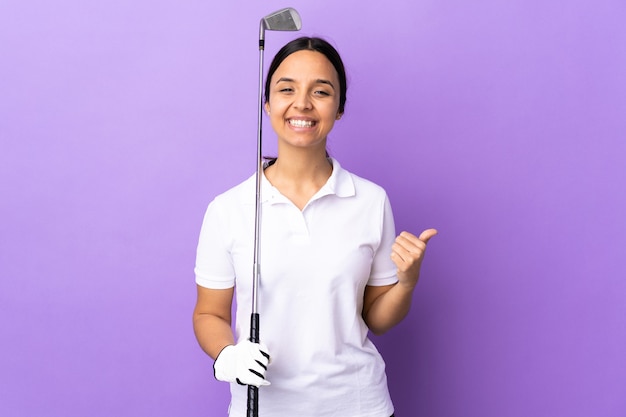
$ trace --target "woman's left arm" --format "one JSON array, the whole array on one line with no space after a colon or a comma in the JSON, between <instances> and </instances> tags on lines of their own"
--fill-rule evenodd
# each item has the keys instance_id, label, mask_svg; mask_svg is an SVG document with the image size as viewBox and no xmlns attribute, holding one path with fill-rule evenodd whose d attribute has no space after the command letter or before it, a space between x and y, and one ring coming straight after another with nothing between
<instances>
[{"instance_id":1,"label":"woman's left arm","mask_svg":"<svg viewBox=\"0 0 626 417\"><path fill-rule=\"evenodd\" d=\"M367 286L364 293L363 317L370 330L375 334L383 334L397 324L408 314L411 304L413 291L419 279L420 270L428 241L438 233L435 229L426 229L418 237L408 232L402 232L396 239L392 247L391 257L397 268L398 283L392 285L382 286Z\"/></svg>"}]
</instances>

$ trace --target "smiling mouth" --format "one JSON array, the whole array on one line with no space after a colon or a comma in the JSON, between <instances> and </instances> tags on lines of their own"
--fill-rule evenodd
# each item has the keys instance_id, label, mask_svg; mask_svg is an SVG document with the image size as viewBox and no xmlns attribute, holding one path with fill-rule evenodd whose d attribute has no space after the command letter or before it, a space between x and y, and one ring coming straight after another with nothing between
<instances>
[{"instance_id":1,"label":"smiling mouth","mask_svg":"<svg viewBox=\"0 0 626 417\"><path fill-rule=\"evenodd\" d=\"M288 122L291 126L301 128L307 128L312 127L317 123L314 121L306 120L290 119L289 118Z\"/></svg>"}]
</instances>

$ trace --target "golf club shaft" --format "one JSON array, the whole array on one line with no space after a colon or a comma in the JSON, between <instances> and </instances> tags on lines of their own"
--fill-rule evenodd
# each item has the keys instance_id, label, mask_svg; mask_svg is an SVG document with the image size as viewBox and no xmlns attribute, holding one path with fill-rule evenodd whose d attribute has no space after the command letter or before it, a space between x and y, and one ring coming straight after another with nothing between
<instances>
[{"instance_id":1,"label":"golf club shaft","mask_svg":"<svg viewBox=\"0 0 626 417\"><path fill-rule=\"evenodd\" d=\"M257 148L255 220L253 266L252 301L250 328L250 341L254 343L260 343L260 317L258 313L258 295L260 275L260 249L261 227L261 188L263 172L262 141L263 95L263 66L265 35L265 30L292 31L301 30L301 18L294 8L284 8L263 18L260 23L259 38L259 76L258 99ZM259 387L248 385L247 417L258 417L259 401Z\"/></svg>"},{"instance_id":2,"label":"golf club shaft","mask_svg":"<svg viewBox=\"0 0 626 417\"><path fill-rule=\"evenodd\" d=\"M252 314L258 313L258 290L260 270L259 262L260 254L261 204L261 183L263 173L262 170L262 106L263 80L263 49L260 42L259 51L259 81L258 104L257 139L256 168L255 219L254 242L253 265L252 307Z\"/></svg>"},{"instance_id":3,"label":"golf club shaft","mask_svg":"<svg viewBox=\"0 0 626 417\"><path fill-rule=\"evenodd\" d=\"M260 248L261 206L262 153L262 121L263 69L264 47L264 31L262 22L261 27L261 33L259 41L259 76L258 99L257 143L256 191L255 210L255 222L254 243L253 266L252 301L250 328L250 341L254 343L260 343L260 334L259 330L260 318L258 312L258 292L260 268L259 266ZM247 404L247 417L258 417L258 387L252 385L248 385Z\"/></svg>"}]
</instances>

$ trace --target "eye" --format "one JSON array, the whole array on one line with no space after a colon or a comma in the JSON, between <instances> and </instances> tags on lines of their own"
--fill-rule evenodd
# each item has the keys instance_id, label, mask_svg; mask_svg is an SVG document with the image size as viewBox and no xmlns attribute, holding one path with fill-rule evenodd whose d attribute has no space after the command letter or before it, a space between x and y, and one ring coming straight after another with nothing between
<instances>
[{"instance_id":1,"label":"eye","mask_svg":"<svg viewBox=\"0 0 626 417\"><path fill-rule=\"evenodd\" d=\"M289 93L293 92L293 89L290 87L283 87L285 88L280 88L278 91L282 93Z\"/></svg>"},{"instance_id":2,"label":"eye","mask_svg":"<svg viewBox=\"0 0 626 417\"><path fill-rule=\"evenodd\" d=\"M315 95L326 96L330 96L330 95L327 91L323 90L318 90L314 92Z\"/></svg>"}]
</instances>

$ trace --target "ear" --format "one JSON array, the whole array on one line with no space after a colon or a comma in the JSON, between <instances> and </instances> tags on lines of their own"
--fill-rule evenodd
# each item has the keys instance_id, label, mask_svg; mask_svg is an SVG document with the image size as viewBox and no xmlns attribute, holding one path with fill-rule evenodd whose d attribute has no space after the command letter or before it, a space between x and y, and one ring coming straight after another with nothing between
<instances>
[{"instance_id":1,"label":"ear","mask_svg":"<svg viewBox=\"0 0 626 417\"><path fill-rule=\"evenodd\" d=\"M344 113L337 113L336 118L336 120L340 120L342 118L343 114Z\"/></svg>"},{"instance_id":2,"label":"ear","mask_svg":"<svg viewBox=\"0 0 626 417\"><path fill-rule=\"evenodd\" d=\"M268 115L270 114L270 109L269 102L265 102L264 106L265 110Z\"/></svg>"}]
</instances>

